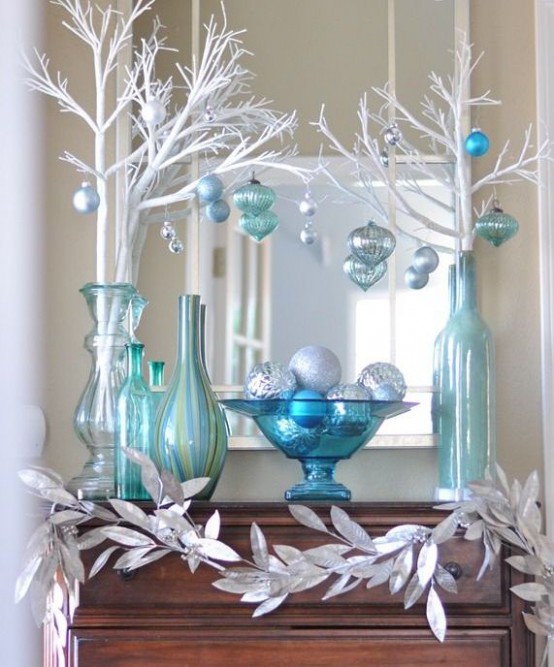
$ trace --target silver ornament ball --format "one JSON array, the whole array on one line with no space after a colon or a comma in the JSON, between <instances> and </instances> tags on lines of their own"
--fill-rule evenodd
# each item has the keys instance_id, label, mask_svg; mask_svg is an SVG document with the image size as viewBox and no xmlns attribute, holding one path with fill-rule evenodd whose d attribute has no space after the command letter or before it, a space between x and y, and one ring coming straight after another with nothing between
<instances>
[{"instance_id":1,"label":"silver ornament ball","mask_svg":"<svg viewBox=\"0 0 554 667\"><path fill-rule=\"evenodd\" d=\"M204 115L204 119L208 122L213 122L216 118L216 114L214 109L211 105L207 105L205 111Z\"/></svg>"},{"instance_id":2,"label":"silver ornament ball","mask_svg":"<svg viewBox=\"0 0 554 667\"><path fill-rule=\"evenodd\" d=\"M170 252L174 254L181 254L184 250L184 245L182 241L176 237L169 242L168 247Z\"/></svg>"},{"instance_id":3,"label":"silver ornament ball","mask_svg":"<svg viewBox=\"0 0 554 667\"><path fill-rule=\"evenodd\" d=\"M316 213L318 206L316 201L312 198L310 194L306 193L303 200L299 203L299 209L302 214L307 217L312 217Z\"/></svg>"},{"instance_id":4,"label":"silver ornament ball","mask_svg":"<svg viewBox=\"0 0 554 667\"><path fill-rule=\"evenodd\" d=\"M96 189L87 182L83 182L78 190L76 190L73 196L73 205L77 212L85 214L96 212L100 204L100 198Z\"/></svg>"},{"instance_id":5,"label":"silver ornament ball","mask_svg":"<svg viewBox=\"0 0 554 667\"><path fill-rule=\"evenodd\" d=\"M165 241L170 241L176 237L176 231L171 223L165 222L162 226L160 230L160 235Z\"/></svg>"},{"instance_id":6,"label":"silver ornament ball","mask_svg":"<svg viewBox=\"0 0 554 667\"><path fill-rule=\"evenodd\" d=\"M402 134L400 129L397 123L393 122L386 129L384 133L384 139L387 144L391 146L396 146L402 139Z\"/></svg>"},{"instance_id":7,"label":"silver ornament ball","mask_svg":"<svg viewBox=\"0 0 554 667\"><path fill-rule=\"evenodd\" d=\"M316 242L318 238L318 234L316 230L314 230L312 224L306 224L302 230L300 234L300 239L303 244L307 245L311 245Z\"/></svg>"},{"instance_id":8,"label":"silver ornament ball","mask_svg":"<svg viewBox=\"0 0 554 667\"><path fill-rule=\"evenodd\" d=\"M429 274L437 269L439 262L439 257L437 252L431 247L427 246L423 246L414 252L412 259L412 266L420 273L424 273Z\"/></svg>"},{"instance_id":9,"label":"silver ornament ball","mask_svg":"<svg viewBox=\"0 0 554 667\"><path fill-rule=\"evenodd\" d=\"M165 107L159 99L151 99L143 104L141 108L141 115L144 121L148 124L157 125L163 122L166 116L166 111Z\"/></svg>"},{"instance_id":10,"label":"silver ornament ball","mask_svg":"<svg viewBox=\"0 0 554 667\"><path fill-rule=\"evenodd\" d=\"M297 386L296 380L293 374L284 363L267 361L255 365L248 374L245 380L244 389L244 394L247 399L290 399L296 390Z\"/></svg>"},{"instance_id":11,"label":"silver ornament ball","mask_svg":"<svg viewBox=\"0 0 554 667\"><path fill-rule=\"evenodd\" d=\"M399 369L391 363L385 362L378 362L367 365L361 372L357 381L368 390L372 400L395 401L399 401L403 399L406 393L407 386L403 375Z\"/></svg>"},{"instance_id":12,"label":"silver ornament ball","mask_svg":"<svg viewBox=\"0 0 554 667\"><path fill-rule=\"evenodd\" d=\"M289 364L289 368L295 376L298 386L302 389L308 389L319 393L325 395L330 388L339 383L342 371L340 362L335 354L329 349L325 347L317 345L311 345L299 349L291 358Z\"/></svg>"},{"instance_id":13,"label":"silver ornament ball","mask_svg":"<svg viewBox=\"0 0 554 667\"><path fill-rule=\"evenodd\" d=\"M404 279L406 286L414 290L421 289L426 286L429 280L429 275L426 273L421 273L411 266L405 271Z\"/></svg>"}]
</instances>

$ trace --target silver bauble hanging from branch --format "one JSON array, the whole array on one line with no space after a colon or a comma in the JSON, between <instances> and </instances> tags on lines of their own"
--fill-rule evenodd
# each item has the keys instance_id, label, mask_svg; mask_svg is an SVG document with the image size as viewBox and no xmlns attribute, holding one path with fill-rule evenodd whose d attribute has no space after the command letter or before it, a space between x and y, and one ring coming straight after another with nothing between
<instances>
[{"instance_id":1,"label":"silver bauble hanging from branch","mask_svg":"<svg viewBox=\"0 0 554 667\"><path fill-rule=\"evenodd\" d=\"M378 282L387 273L387 263L384 261L372 266L370 266L363 262L354 255L350 255L345 260L343 264L343 270L350 279L364 291L367 291L370 287Z\"/></svg>"},{"instance_id":2,"label":"silver bauble hanging from branch","mask_svg":"<svg viewBox=\"0 0 554 667\"><path fill-rule=\"evenodd\" d=\"M495 247L499 246L516 235L519 229L519 225L517 221L513 216L506 214L500 206L499 201L495 199L491 210L477 220L475 227L476 234L490 243Z\"/></svg>"},{"instance_id":3,"label":"silver bauble hanging from branch","mask_svg":"<svg viewBox=\"0 0 554 667\"><path fill-rule=\"evenodd\" d=\"M412 266L410 266L405 272L404 278L406 286L410 288L415 290L420 289L426 286L429 280L429 273L421 273Z\"/></svg>"},{"instance_id":4,"label":"silver bauble hanging from branch","mask_svg":"<svg viewBox=\"0 0 554 667\"><path fill-rule=\"evenodd\" d=\"M301 214L307 217L311 217L315 215L318 207L317 202L314 200L309 191L307 191L302 201L300 202L299 207Z\"/></svg>"},{"instance_id":5,"label":"silver bauble hanging from branch","mask_svg":"<svg viewBox=\"0 0 554 667\"><path fill-rule=\"evenodd\" d=\"M395 248L396 242L394 235L386 228L379 226L372 220L366 226L354 229L349 235L347 242L350 253L369 266L373 266L385 260L391 255Z\"/></svg>"},{"instance_id":6,"label":"silver bauble hanging from branch","mask_svg":"<svg viewBox=\"0 0 554 667\"><path fill-rule=\"evenodd\" d=\"M402 139L402 133L397 123L393 121L385 130L383 135L386 143L390 146L396 146Z\"/></svg>"},{"instance_id":7,"label":"silver bauble hanging from branch","mask_svg":"<svg viewBox=\"0 0 554 667\"><path fill-rule=\"evenodd\" d=\"M420 273L429 274L436 270L439 264L439 257L437 252L430 246L423 246L414 252L412 259L412 265L414 269Z\"/></svg>"},{"instance_id":8,"label":"silver bauble hanging from branch","mask_svg":"<svg viewBox=\"0 0 554 667\"><path fill-rule=\"evenodd\" d=\"M76 190L73 196L73 206L77 212L86 214L95 212L99 208L100 202L100 197L96 189L89 182L83 182L78 190Z\"/></svg>"},{"instance_id":9,"label":"silver bauble hanging from branch","mask_svg":"<svg viewBox=\"0 0 554 667\"><path fill-rule=\"evenodd\" d=\"M311 245L317 241L318 237L318 233L313 227L313 223L310 221L305 224L305 225L300 234L300 239L303 244L307 245Z\"/></svg>"}]
</instances>

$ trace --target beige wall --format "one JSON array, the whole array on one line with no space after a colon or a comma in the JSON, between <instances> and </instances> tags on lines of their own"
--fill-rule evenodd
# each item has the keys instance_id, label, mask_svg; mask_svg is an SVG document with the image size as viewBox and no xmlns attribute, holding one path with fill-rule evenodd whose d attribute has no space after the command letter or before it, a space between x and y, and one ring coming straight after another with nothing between
<instances>
[{"instance_id":1,"label":"beige wall","mask_svg":"<svg viewBox=\"0 0 554 667\"><path fill-rule=\"evenodd\" d=\"M86 453L72 432L72 412L88 373L89 361L81 343L90 323L78 288L94 277L94 220L76 215L71 206L71 195L81 179L56 157L65 149L82 151L83 126L66 115L61 116L53 103L45 104L45 159L44 170L46 190L44 211L45 239L45 289L47 297L44 350L46 367L43 405L48 419L48 439L44 459L68 478L79 471ZM478 244L483 313L495 336L497 348L498 406L498 460L510 474L525 477L533 468L542 468L540 394L538 235L536 192L530 184L499 188L499 195L506 210L520 221L521 233L500 250ZM535 120L533 25L533 3L516 0L472 1L472 37L476 50L487 53L473 80L475 92L491 86L494 96L504 101L502 106L481 111L478 121L497 149L505 137L521 137L528 123ZM433 450L411 451L366 451L339 466L339 477L353 489L355 499L429 499L436 480L436 456ZM215 499L280 499L284 488L298 479L298 466L275 452L231 452ZM83 55L75 41L59 28L59 13L51 5L48 12L46 49L68 76L72 88L87 92L88 83L81 70ZM487 162L486 157L476 167L476 175Z\"/></svg>"}]
</instances>

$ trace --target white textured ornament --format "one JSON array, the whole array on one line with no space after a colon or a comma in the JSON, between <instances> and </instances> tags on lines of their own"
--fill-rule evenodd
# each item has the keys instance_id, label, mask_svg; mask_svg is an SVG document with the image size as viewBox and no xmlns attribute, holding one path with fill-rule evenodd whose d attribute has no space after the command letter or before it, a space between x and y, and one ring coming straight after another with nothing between
<instances>
[{"instance_id":1,"label":"white textured ornament","mask_svg":"<svg viewBox=\"0 0 554 667\"><path fill-rule=\"evenodd\" d=\"M166 110L164 105L157 99L152 99L143 104L141 111L141 115L143 119L147 124L158 125L164 121L166 116Z\"/></svg>"},{"instance_id":2,"label":"white textured ornament","mask_svg":"<svg viewBox=\"0 0 554 667\"><path fill-rule=\"evenodd\" d=\"M295 377L284 363L267 361L255 365L246 377L244 387L244 394L247 399L290 399L298 387Z\"/></svg>"},{"instance_id":3,"label":"white textured ornament","mask_svg":"<svg viewBox=\"0 0 554 667\"><path fill-rule=\"evenodd\" d=\"M340 362L335 353L326 347L315 345L311 345L299 349L292 357L289 363L289 368L294 375L300 388L313 390L323 395L325 395L330 388L339 383L342 371Z\"/></svg>"},{"instance_id":4,"label":"white textured ornament","mask_svg":"<svg viewBox=\"0 0 554 667\"><path fill-rule=\"evenodd\" d=\"M73 196L73 205L76 210L81 213L86 214L95 212L98 208L100 204L100 198L96 189L87 182L83 182L78 190L76 190Z\"/></svg>"}]
</instances>

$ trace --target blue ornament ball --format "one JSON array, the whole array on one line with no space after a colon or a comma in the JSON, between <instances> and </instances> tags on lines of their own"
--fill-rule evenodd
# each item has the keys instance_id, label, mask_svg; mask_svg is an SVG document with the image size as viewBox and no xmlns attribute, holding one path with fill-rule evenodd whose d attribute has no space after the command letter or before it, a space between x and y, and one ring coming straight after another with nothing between
<instances>
[{"instance_id":1,"label":"blue ornament ball","mask_svg":"<svg viewBox=\"0 0 554 667\"><path fill-rule=\"evenodd\" d=\"M429 273L422 273L417 270L412 265L405 270L404 278L406 286L412 289L416 290L421 289L426 286L429 280Z\"/></svg>"},{"instance_id":2,"label":"blue ornament ball","mask_svg":"<svg viewBox=\"0 0 554 667\"><path fill-rule=\"evenodd\" d=\"M211 221L216 223L220 223L224 222L229 218L230 212L230 208L226 201L222 199L219 199L213 202L212 202L206 207L205 212L206 217Z\"/></svg>"},{"instance_id":3,"label":"blue ornament ball","mask_svg":"<svg viewBox=\"0 0 554 667\"><path fill-rule=\"evenodd\" d=\"M201 201L208 202L214 202L220 199L224 189L222 181L215 175L211 174L201 177L196 189L197 194Z\"/></svg>"},{"instance_id":4,"label":"blue ornament ball","mask_svg":"<svg viewBox=\"0 0 554 667\"><path fill-rule=\"evenodd\" d=\"M468 154L473 157L480 157L486 154L488 151L490 143L488 137L479 129L473 129L465 140L465 149Z\"/></svg>"},{"instance_id":5,"label":"blue ornament ball","mask_svg":"<svg viewBox=\"0 0 554 667\"><path fill-rule=\"evenodd\" d=\"M413 268L420 273L425 273L429 274L437 269L439 262L439 257L437 252L430 246L423 246L414 252L412 259L412 264Z\"/></svg>"},{"instance_id":6,"label":"blue ornament ball","mask_svg":"<svg viewBox=\"0 0 554 667\"><path fill-rule=\"evenodd\" d=\"M83 182L80 188L76 190L73 196L73 205L76 210L81 213L86 214L95 212L98 208L100 204L100 197L96 189L87 182Z\"/></svg>"},{"instance_id":7,"label":"blue ornament ball","mask_svg":"<svg viewBox=\"0 0 554 667\"><path fill-rule=\"evenodd\" d=\"M300 426L304 428L314 428L320 425L324 419L326 414L326 405L324 401L324 397L319 392L304 389L296 392L293 396L290 404L289 411L290 417Z\"/></svg>"}]
</instances>

